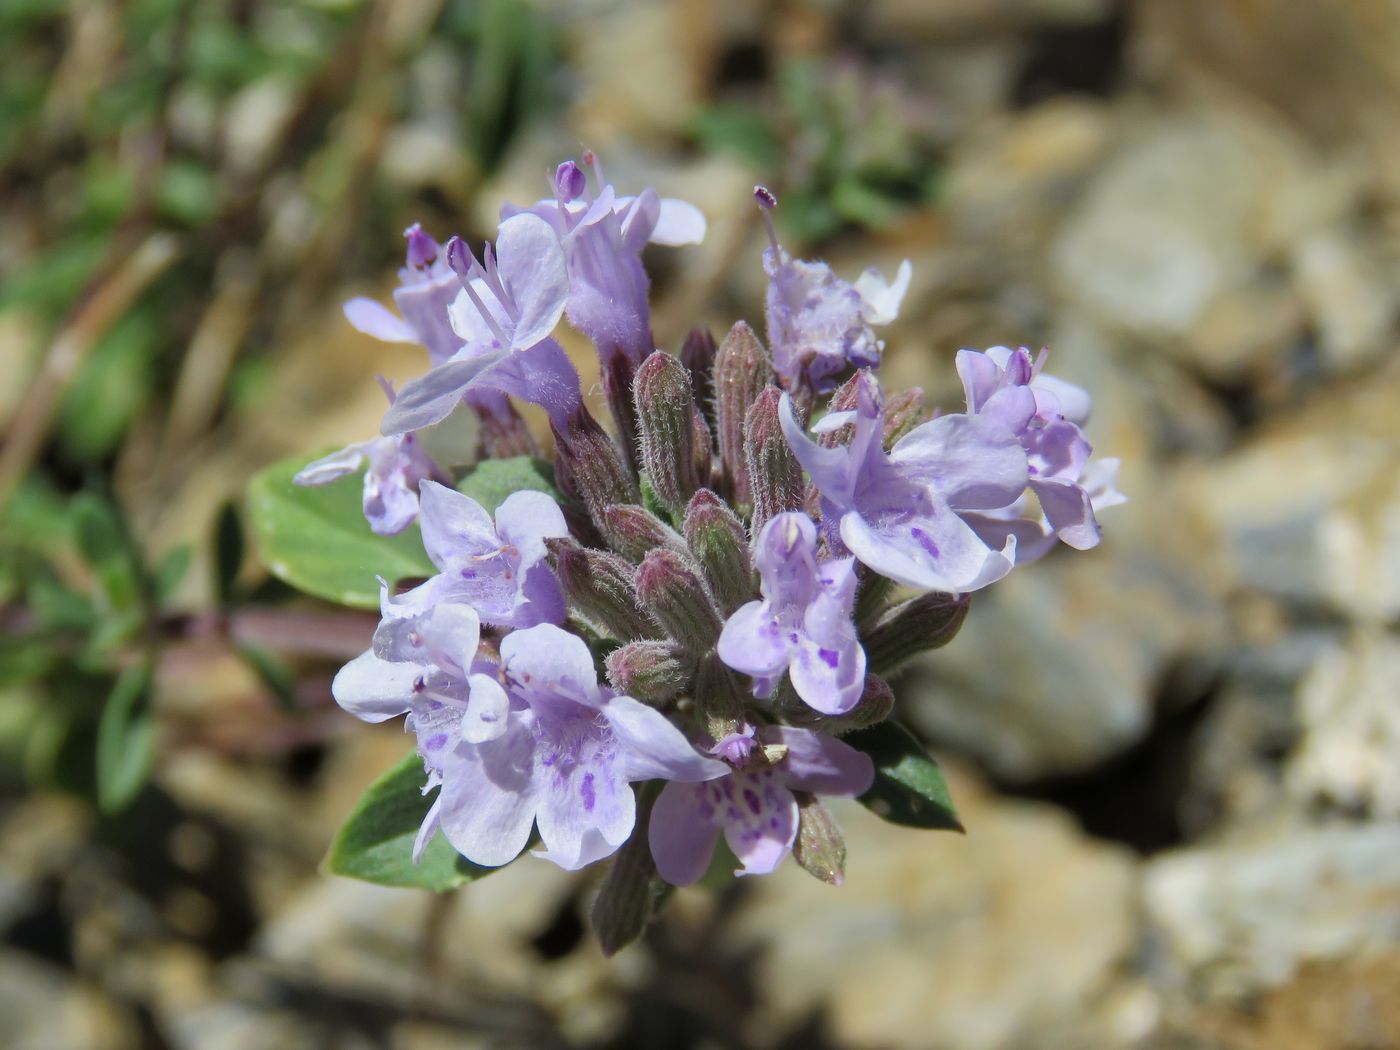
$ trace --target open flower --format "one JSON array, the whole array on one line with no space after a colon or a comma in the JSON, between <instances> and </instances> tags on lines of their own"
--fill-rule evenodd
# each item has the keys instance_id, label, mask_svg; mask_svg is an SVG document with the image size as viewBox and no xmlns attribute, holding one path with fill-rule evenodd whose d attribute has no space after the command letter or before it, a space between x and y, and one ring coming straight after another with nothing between
<instances>
[{"instance_id":1,"label":"open flower","mask_svg":"<svg viewBox=\"0 0 1400 1050\"><path fill-rule=\"evenodd\" d=\"M780 245L770 214L777 200L761 186L756 192L772 242L762 258L769 283L765 301L768 333L774 356L774 366L785 389L826 393L835 386L835 376L850 367L878 367L884 346L871 327L894 322L913 273L908 260L903 261L892 284L871 267L853 284L838 277L825 262L795 259Z\"/></svg>"},{"instance_id":2,"label":"open flower","mask_svg":"<svg viewBox=\"0 0 1400 1050\"><path fill-rule=\"evenodd\" d=\"M969 414L1000 422L1017 437L1027 454L1029 487L1039 503L1039 514L1033 518L1024 517L1025 499L971 521L986 538L1012 533L1017 536L1017 562L1023 563L1044 554L1056 538L1076 549L1091 549L1102 537L1094 509L1122 503L1125 498L1112 486L1117 464L1090 469L1091 446L1080 427L1089 415L1091 402L1087 391L1043 373L1026 348L993 347L984 353L966 349L958 351L957 368L964 385Z\"/></svg>"},{"instance_id":3,"label":"open flower","mask_svg":"<svg viewBox=\"0 0 1400 1050\"><path fill-rule=\"evenodd\" d=\"M726 621L718 643L718 655L729 667L754 677L754 695L768 697L786 669L799 697L820 713L841 714L858 704L864 687L866 659L851 618L857 584L852 557L817 562L817 529L808 515L787 511L766 523L755 545L755 563L761 575L762 600L743 605Z\"/></svg>"},{"instance_id":4,"label":"open flower","mask_svg":"<svg viewBox=\"0 0 1400 1050\"><path fill-rule=\"evenodd\" d=\"M887 454L882 447L883 410L877 385L869 373L862 373L856 387L856 409L827 415L820 428L827 431L853 423L850 444L826 448L809 438L795 418L790 398L785 394L779 411L782 427L792 449L822 496L823 525L831 542L842 545L862 563L894 581L925 590L959 593L979 589L1005 576L1014 565L1015 539L1007 536L1001 549L993 549L963 517L968 513L1005 507L1019 499L1028 482L1027 457L1015 435L999 422L977 416L947 415L920 425L901 438Z\"/></svg>"},{"instance_id":5,"label":"open flower","mask_svg":"<svg viewBox=\"0 0 1400 1050\"><path fill-rule=\"evenodd\" d=\"M537 826L544 848L537 854L571 871L610 855L630 837L635 823L634 782L657 778L681 782L704 781L727 773L724 763L701 756L662 713L598 685L591 655L583 640L549 624L507 634L501 644L502 674L511 705L496 737L477 743L461 742L446 761L436 820L454 848L478 864L500 865L514 858L527 844L532 824Z\"/></svg>"},{"instance_id":6,"label":"open flower","mask_svg":"<svg viewBox=\"0 0 1400 1050\"><path fill-rule=\"evenodd\" d=\"M405 266L398 271L400 284L392 296L403 317L397 316L379 302L365 297L353 298L343 305L344 314L354 328L382 341L418 343L426 349L433 364L441 363L457 353L462 344L449 323L447 310L458 294L460 286L448 264L442 247L415 223L404 233L407 243Z\"/></svg>"},{"instance_id":7,"label":"open flower","mask_svg":"<svg viewBox=\"0 0 1400 1050\"><path fill-rule=\"evenodd\" d=\"M721 831L741 865L738 876L772 873L790 851L798 831L798 805L793 791L836 797L854 797L866 792L874 781L874 765L867 755L831 736L794 727L766 726L756 732L751 727L723 739L711 751L729 762L728 775L702 783L667 783L654 804L648 829L652 854L662 878L674 885L690 885L706 872Z\"/></svg>"},{"instance_id":8,"label":"open flower","mask_svg":"<svg viewBox=\"0 0 1400 1050\"><path fill-rule=\"evenodd\" d=\"M501 626L526 627L541 623L558 623L564 620L564 602L557 579L547 561L546 539L567 536L567 527L558 505L547 494L531 491L516 491L498 506L495 521L476 500L430 480L421 485L420 525L425 550L440 573L418 587L390 600L393 606L407 610L424 610L442 602L462 602L474 608L484 622Z\"/></svg>"},{"instance_id":9,"label":"open flower","mask_svg":"<svg viewBox=\"0 0 1400 1050\"><path fill-rule=\"evenodd\" d=\"M418 517L420 484L429 479L446 479L446 475L424 448L417 434L410 432L390 437L381 437L353 444L310 463L293 477L294 484L311 487L328 484L368 466L364 478L362 508L372 530L379 535L394 535L408 527ZM391 405L395 397L386 383Z\"/></svg>"}]
</instances>

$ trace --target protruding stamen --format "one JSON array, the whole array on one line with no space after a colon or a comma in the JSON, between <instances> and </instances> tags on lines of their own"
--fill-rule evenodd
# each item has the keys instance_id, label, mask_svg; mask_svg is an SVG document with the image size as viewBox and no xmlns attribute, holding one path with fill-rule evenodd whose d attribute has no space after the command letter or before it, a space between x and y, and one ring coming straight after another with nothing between
<instances>
[{"instance_id":1,"label":"protruding stamen","mask_svg":"<svg viewBox=\"0 0 1400 1050\"><path fill-rule=\"evenodd\" d=\"M478 271L484 274L484 269L471 253L462 239L454 236L448 244L447 253L448 266L456 273L465 292L485 322L503 347L510 346L511 340L495 317L493 312L489 310L472 283Z\"/></svg>"},{"instance_id":2,"label":"protruding stamen","mask_svg":"<svg viewBox=\"0 0 1400 1050\"><path fill-rule=\"evenodd\" d=\"M599 187L600 189L607 184L600 162L596 154L590 149L585 149L581 155L581 159L584 164L592 168Z\"/></svg>"},{"instance_id":3,"label":"protruding stamen","mask_svg":"<svg viewBox=\"0 0 1400 1050\"><path fill-rule=\"evenodd\" d=\"M407 242L406 263L409 268L420 270L426 270L435 262L441 250L440 245L429 235L424 232L419 224L415 223L403 232Z\"/></svg>"},{"instance_id":4,"label":"protruding stamen","mask_svg":"<svg viewBox=\"0 0 1400 1050\"><path fill-rule=\"evenodd\" d=\"M484 244L482 256L484 264L480 275L512 320L518 322L520 313L512 297L507 291L500 276L493 245L489 241Z\"/></svg>"},{"instance_id":5,"label":"protruding stamen","mask_svg":"<svg viewBox=\"0 0 1400 1050\"><path fill-rule=\"evenodd\" d=\"M571 160L566 160L557 167L554 177L554 187L556 198L562 203L570 203L582 196L586 192L587 186L586 174Z\"/></svg>"},{"instance_id":6,"label":"protruding stamen","mask_svg":"<svg viewBox=\"0 0 1400 1050\"><path fill-rule=\"evenodd\" d=\"M1048 360L1050 351L1048 347L1042 347L1038 353L1032 368L1031 377L1033 379L1039 376L1045 364Z\"/></svg>"},{"instance_id":7,"label":"protruding stamen","mask_svg":"<svg viewBox=\"0 0 1400 1050\"><path fill-rule=\"evenodd\" d=\"M391 406L396 399L396 392L392 382L381 374L376 374L375 378L378 383L385 394Z\"/></svg>"},{"instance_id":8,"label":"protruding stamen","mask_svg":"<svg viewBox=\"0 0 1400 1050\"><path fill-rule=\"evenodd\" d=\"M753 194L760 207L761 212L769 237L772 248L776 251L781 250L771 213L779 205L776 196L767 188L761 185L755 185Z\"/></svg>"}]
</instances>

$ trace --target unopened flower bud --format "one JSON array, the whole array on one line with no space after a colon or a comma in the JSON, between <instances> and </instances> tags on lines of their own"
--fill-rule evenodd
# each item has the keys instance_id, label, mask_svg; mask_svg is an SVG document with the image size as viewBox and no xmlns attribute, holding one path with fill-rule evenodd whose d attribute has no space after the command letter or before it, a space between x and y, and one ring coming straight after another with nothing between
<instances>
[{"instance_id":1,"label":"unopened flower bud","mask_svg":"<svg viewBox=\"0 0 1400 1050\"><path fill-rule=\"evenodd\" d=\"M648 837L649 816L655 798L652 791L639 792L635 826L631 837L615 855L591 908L590 920L604 956L610 957L637 939L644 931L655 909L670 889L658 876Z\"/></svg>"},{"instance_id":2,"label":"unopened flower bud","mask_svg":"<svg viewBox=\"0 0 1400 1050\"><path fill-rule=\"evenodd\" d=\"M625 464L634 476L639 469L638 454L638 425L633 397L633 384L636 367L634 360L627 353L617 352L603 355L601 362L601 380L605 395L618 432Z\"/></svg>"},{"instance_id":3,"label":"unopened flower bud","mask_svg":"<svg viewBox=\"0 0 1400 1050\"><path fill-rule=\"evenodd\" d=\"M563 203L570 203L583 195L587 187L587 181L586 176L573 160L566 160L557 166L554 178L555 192L557 199Z\"/></svg>"},{"instance_id":4,"label":"unopened flower bud","mask_svg":"<svg viewBox=\"0 0 1400 1050\"><path fill-rule=\"evenodd\" d=\"M755 537L769 520L782 512L796 510L802 506L804 489L802 470L781 429L778 408L782 396L776 387L767 387L749 410L745 431L745 454L752 499L751 529Z\"/></svg>"},{"instance_id":5,"label":"unopened flower bud","mask_svg":"<svg viewBox=\"0 0 1400 1050\"><path fill-rule=\"evenodd\" d=\"M843 885L846 848L843 834L832 815L818 799L808 792L794 792L799 812L799 830L792 848L793 857L802 868L820 880L834 886Z\"/></svg>"},{"instance_id":6,"label":"unopened flower bud","mask_svg":"<svg viewBox=\"0 0 1400 1050\"><path fill-rule=\"evenodd\" d=\"M650 355L637 370L633 383L633 392L640 442L642 467L660 503L674 516L679 517L691 495L702 485L697 470L695 411L690 378L684 366L674 357L659 349Z\"/></svg>"},{"instance_id":7,"label":"unopened flower bud","mask_svg":"<svg viewBox=\"0 0 1400 1050\"><path fill-rule=\"evenodd\" d=\"M690 332L682 347L680 358L691 378L693 397L711 431L715 427L714 406L714 383L713 372L717 350L717 344L707 328L697 327Z\"/></svg>"},{"instance_id":8,"label":"unopened flower bud","mask_svg":"<svg viewBox=\"0 0 1400 1050\"><path fill-rule=\"evenodd\" d=\"M887 451L903 436L929 418L929 414L923 403L923 392L921 388L915 387L889 397L886 402L882 444Z\"/></svg>"},{"instance_id":9,"label":"unopened flower bud","mask_svg":"<svg viewBox=\"0 0 1400 1050\"><path fill-rule=\"evenodd\" d=\"M784 719L792 724L837 736L883 722L894 712L895 700L893 691L885 680L874 674L867 674L861 697L855 707L841 715L828 716L820 714L802 702L786 687L777 699L777 707Z\"/></svg>"},{"instance_id":10,"label":"unopened flower bud","mask_svg":"<svg viewBox=\"0 0 1400 1050\"><path fill-rule=\"evenodd\" d=\"M647 702L660 702L671 699L685 688L690 682L693 669L693 659L687 659L675 644L667 641L634 641L615 650L605 660L608 678L613 687L627 695Z\"/></svg>"},{"instance_id":11,"label":"unopened flower bud","mask_svg":"<svg viewBox=\"0 0 1400 1050\"><path fill-rule=\"evenodd\" d=\"M686 548L683 538L674 530L645 508L635 504L619 504L607 507L604 513L603 527L611 546L626 558L639 563L651 550L665 548L683 554Z\"/></svg>"},{"instance_id":12,"label":"unopened flower bud","mask_svg":"<svg viewBox=\"0 0 1400 1050\"><path fill-rule=\"evenodd\" d=\"M970 604L970 595L953 595L931 592L905 602L891 610L867 633L864 639L869 669L884 675L897 669L919 654L941 647L951 641L962 625Z\"/></svg>"},{"instance_id":13,"label":"unopened flower bud","mask_svg":"<svg viewBox=\"0 0 1400 1050\"><path fill-rule=\"evenodd\" d=\"M713 443L712 432L698 405L693 407L692 412L694 439L695 468L697 478L702 486L709 485L712 477L713 459Z\"/></svg>"},{"instance_id":14,"label":"unopened flower bud","mask_svg":"<svg viewBox=\"0 0 1400 1050\"><path fill-rule=\"evenodd\" d=\"M585 506L599 531L606 534L604 509L613 504L632 504L640 501L640 492L615 443L585 408L571 416L566 430L555 430L558 479L566 494L578 498Z\"/></svg>"},{"instance_id":15,"label":"unopened flower bud","mask_svg":"<svg viewBox=\"0 0 1400 1050\"><path fill-rule=\"evenodd\" d=\"M747 691L741 678L723 663L715 652L702 657L697 671L693 699L706 730L714 740L721 741L739 733L744 723L744 707Z\"/></svg>"},{"instance_id":16,"label":"unopened flower bud","mask_svg":"<svg viewBox=\"0 0 1400 1050\"><path fill-rule=\"evenodd\" d=\"M634 566L615 554L581 547L570 539L546 540L554 555L555 571L571 613L601 635L624 642L660 637L661 631L639 608L636 595Z\"/></svg>"},{"instance_id":17,"label":"unopened flower bud","mask_svg":"<svg viewBox=\"0 0 1400 1050\"><path fill-rule=\"evenodd\" d=\"M651 551L645 556L637 573L637 594L641 606L663 626L669 636L691 654L700 655L713 647L721 629L721 619L699 577L684 557L670 550L659 548Z\"/></svg>"},{"instance_id":18,"label":"unopened flower bud","mask_svg":"<svg viewBox=\"0 0 1400 1050\"><path fill-rule=\"evenodd\" d=\"M772 369L767 353L753 330L743 322L739 322L730 331L717 351L714 370L715 402L719 452L731 494L737 503L747 505L751 500L747 466L744 459L744 425L750 407L770 381Z\"/></svg>"},{"instance_id":19,"label":"unopened flower bud","mask_svg":"<svg viewBox=\"0 0 1400 1050\"><path fill-rule=\"evenodd\" d=\"M857 403L856 392L860 376L858 372L834 391L831 397L828 409L828 414L855 410ZM819 434L815 438L822 447L835 448L848 444L854 432L853 425L847 424Z\"/></svg>"},{"instance_id":20,"label":"unopened flower bud","mask_svg":"<svg viewBox=\"0 0 1400 1050\"><path fill-rule=\"evenodd\" d=\"M727 616L755 596L755 590L748 541L742 521L714 492L702 488L691 500L684 519L684 537L691 553L699 563L722 612Z\"/></svg>"}]
</instances>

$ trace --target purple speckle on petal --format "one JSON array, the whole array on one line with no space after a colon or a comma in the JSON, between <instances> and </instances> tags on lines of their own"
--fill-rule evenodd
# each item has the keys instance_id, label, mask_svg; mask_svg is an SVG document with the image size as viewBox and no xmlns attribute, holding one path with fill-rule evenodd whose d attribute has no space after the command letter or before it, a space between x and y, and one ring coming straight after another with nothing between
<instances>
[{"instance_id":1,"label":"purple speckle on petal","mask_svg":"<svg viewBox=\"0 0 1400 1050\"><path fill-rule=\"evenodd\" d=\"M762 804L757 794L752 789L745 789L742 794L745 802L755 815L761 813L762 809Z\"/></svg>"},{"instance_id":2,"label":"purple speckle on petal","mask_svg":"<svg viewBox=\"0 0 1400 1050\"><path fill-rule=\"evenodd\" d=\"M596 796L594 786L594 773L586 773L581 780L580 791L585 810L591 813L594 808L596 803Z\"/></svg>"},{"instance_id":3,"label":"purple speckle on petal","mask_svg":"<svg viewBox=\"0 0 1400 1050\"><path fill-rule=\"evenodd\" d=\"M840 656L838 652L834 650L823 648L819 648L818 653L820 659L831 668L835 669L839 667L840 661Z\"/></svg>"},{"instance_id":4,"label":"purple speckle on petal","mask_svg":"<svg viewBox=\"0 0 1400 1050\"><path fill-rule=\"evenodd\" d=\"M448 737L446 733L438 733L429 738L425 743L425 749L432 751L438 751L447 744Z\"/></svg>"},{"instance_id":5,"label":"purple speckle on petal","mask_svg":"<svg viewBox=\"0 0 1400 1050\"><path fill-rule=\"evenodd\" d=\"M939 556L939 548L923 529L914 526L910 531L911 536L933 557Z\"/></svg>"}]
</instances>

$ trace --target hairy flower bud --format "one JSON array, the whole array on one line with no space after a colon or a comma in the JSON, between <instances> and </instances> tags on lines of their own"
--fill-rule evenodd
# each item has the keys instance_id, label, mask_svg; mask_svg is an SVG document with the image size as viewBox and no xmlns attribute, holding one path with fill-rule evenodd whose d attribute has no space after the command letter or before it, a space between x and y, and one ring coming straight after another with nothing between
<instances>
[{"instance_id":1,"label":"hairy flower bud","mask_svg":"<svg viewBox=\"0 0 1400 1050\"><path fill-rule=\"evenodd\" d=\"M604 510L612 504L634 504L640 502L640 491L612 439L586 410L580 410L571 417L565 431L555 430L557 477L564 492L582 501L600 532L606 533Z\"/></svg>"},{"instance_id":2,"label":"hairy flower bud","mask_svg":"<svg viewBox=\"0 0 1400 1050\"><path fill-rule=\"evenodd\" d=\"M637 573L637 595L642 607L662 625L670 637L691 654L700 655L713 647L720 633L721 619L699 577L688 563L688 559L670 550L658 547L646 554Z\"/></svg>"},{"instance_id":3,"label":"hairy flower bud","mask_svg":"<svg viewBox=\"0 0 1400 1050\"><path fill-rule=\"evenodd\" d=\"M893 712L895 701L894 692L885 680L874 674L867 674L860 699L855 707L841 715L827 716L819 713L800 701L785 683L775 701L775 707L787 722L836 736L885 721Z\"/></svg>"},{"instance_id":4,"label":"hairy flower bud","mask_svg":"<svg viewBox=\"0 0 1400 1050\"><path fill-rule=\"evenodd\" d=\"M755 536L770 519L785 511L796 510L802 506L804 489L802 470L788 443L780 425L778 407L782 396L776 387L767 387L749 409L745 430L745 454L753 507L751 529Z\"/></svg>"},{"instance_id":5,"label":"hairy flower bud","mask_svg":"<svg viewBox=\"0 0 1400 1050\"><path fill-rule=\"evenodd\" d=\"M638 608L635 584L635 568L623 558L611 553L581 547L569 538L546 541L554 555L555 571L571 613L601 635L624 642L661 637L661 630Z\"/></svg>"},{"instance_id":6,"label":"hairy flower bud","mask_svg":"<svg viewBox=\"0 0 1400 1050\"><path fill-rule=\"evenodd\" d=\"M897 669L919 654L945 645L956 635L966 616L970 603L970 596L929 592L903 603L886 614L865 636L868 665L872 671L885 674Z\"/></svg>"},{"instance_id":7,"label":"hairy flower bud","mask_svg":"<svg viewBox=\"0 0 1400 1050\"><path fill-rule=\"evenodd\" d=\"M637 939L644 931L655 909L671 889L659 878L649 840L648 825L655 792L644 790L639 793L635 828L630 839L616 854L591 908L590 919L603 955L610 957Z\"/></svg>"},{"instance_id":8,"label":"hairy flower bud","mask_svg":"<svg viewBox=\"0 0 1400 1050\"><path fill-rule=\"evenodd\" d=\"M765 349L752 329L740 321L730 331L717 351L714 370L715 402L719 452L730 491L737 503L748 504L751 498L747 467L744 457L744 425L750 407L770 381L772 368Z\"/></svg>"},{"instance_id":9,"label":"hairy flower bud","mask_svg":"<svg viewBox=\"0 0 1400 1050\"><path fill-rule=\"evenodd\" d=\"M702 484L698 471L694 401L690 378L684 366L675 358L659 349L650 355L638 369L633 382L633 391L640 443L642 467L660 503L674 516L679 516L690 497Z\"/></svg>"},{"instance_id":10,"label":"hairy flower bud","mask_svg":"<svg viewBox=\"0 0 1400 1050\"><path fill-rule=\"evenodd\" d=\"M690 332L682 347L680 359L690 376L694 400L709 428L713 430L715 425L714 406L714 381L713 372L717 350L714 338L706 328L698 327Z\"/></svg>"},{"instance_id":11,"label":"hairy flower bud","mask_svg":"<svg viewBox=\"0 0 1400 1050\"><path fill-rule=\"evenodd\" d=\"M720 660L716 654L712 653L702 657L698 668L693 698L706 730L714 740L719 741L739 731L744 722L744 707L747 691L740 677Z\"/></svg>"},{"instance_id":12,"label":"hairy flower bud","mask_svg":"<svg viewBox=\"0 0 1400 1050\"><path fill-rule=\"evenodd\" d=\"M885 402L885 417L882 441L887 451L903 436L929 418L929 414L923 403L923 392L921 388L915 387L891 396Z\"/></svg>"},{"instance_id":13,"label":"hairy flower bud","mask_svg":"<svg viewBox=\"0 0 1400 1050\"><path fill-rule=\"evenodd\" d=\"M834 886L843 885L846 847L841 829L825 806L813 795L807 792L794 791L799 811L799 831L792 850L794 858L803 869L822 881Z\"/></svg>"},{"instance_id":14,"label":"hairy flower bud","mask_svg":"<svg viewBox=\"0 0 1400 1050\"><path fill-rule=\"evenodd\" d=\"M716 494L707 489L701 489L691 500L684 519L684 536L691 553L703 568L705 577L723 613L727 616L740 606L755 597L751 560L747 538L742 521Z\"/></svg>"},{"instance_id":15,"label":"hairy flower bud","mask_svg":"<svg viewBox=\"0 0 1400 1050\"><path fill-rule=\"evenodd\" d=\"M601 380L605 395L618 432L624 458L628 468L634 476L639 468L637 443L638 425L633 397L633 384L636 367L630 357L624 352L603 356L601 363Z\"/></svg>"},{"instance_id":16,"label":"hairy flower bud","mask_svg":"<svg viewBox=\"0 0 1400 1050\"><path fill-rule=\"evenodd\" d=\"M686 548L683 537L642 506L634 504L619 504L605 508L603 526L612 547L626 558L639 563L651 550L663 548L685 554Z\"/></svg>"},{"instance_id":17,"label":"hairy flower bud","mask_svg":"<svg viewBox=\"0 0 1400 1050\"><path fill-rule=\"evenodd\" d=\"M683 652L673 643L665 641L634 641L613 651L605 660L608 678L613 687L625 694L644 701L659 702L671 699L690 683L694 660L685 658Z\"/></svg>"}]
</instances>

